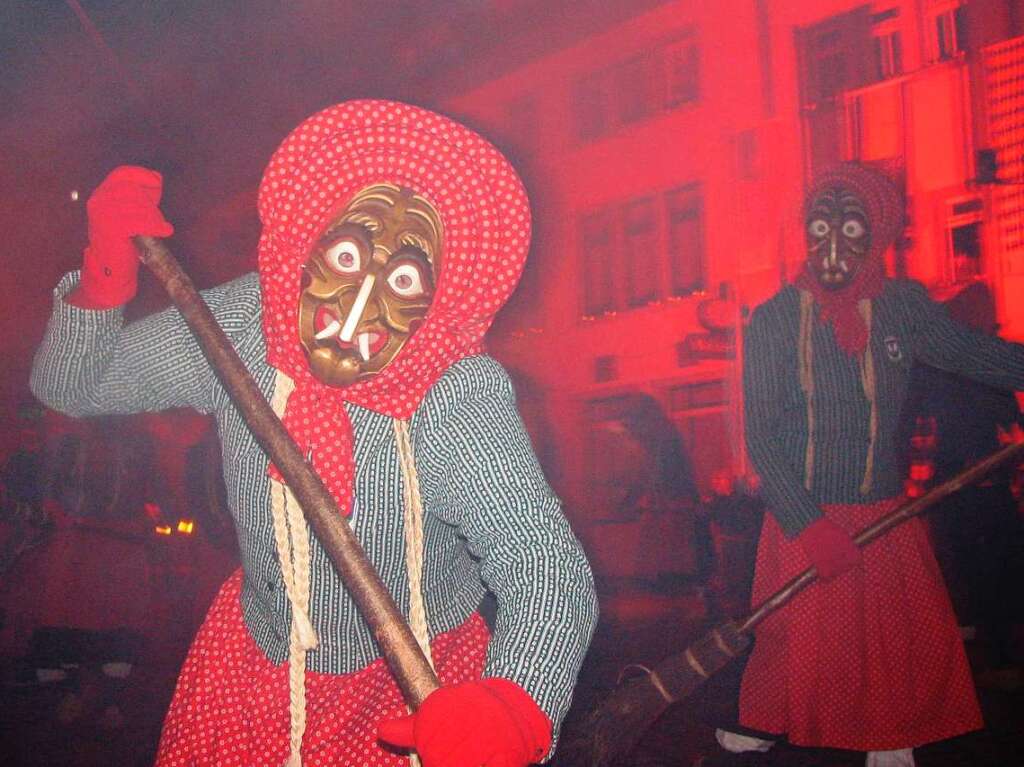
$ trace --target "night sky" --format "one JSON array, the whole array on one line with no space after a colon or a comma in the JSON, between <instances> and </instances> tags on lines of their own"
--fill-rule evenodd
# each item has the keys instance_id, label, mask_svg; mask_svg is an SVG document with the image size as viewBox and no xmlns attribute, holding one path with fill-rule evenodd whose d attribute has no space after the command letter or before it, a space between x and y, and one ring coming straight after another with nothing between
<instances>
[{"instance_id":1,"label":"night sky","mask_svg":"<svg viewBox=\"0 0 1024 767\"><path fill-rule=\"evenodd\" d=\"M164 211L176 227L175 252L202 288L252 268L257 231L253 195L265 163L280 140L306 116L327 105L355 97L397 98L432 108L447 90L474 77L483 77L656 3L651 0L554 2L531 0L403 0L292 0L5 0L0 6L0 141L6 162L0 163L0 227L5 245L0 282L4 287L0 350L6 362L0 386L0 422L7 422L17 402L27 397L27 370L49 312L49 291L61 274L78 266L86 238L84 203L88 194L116 164L139 163L162 171L165 179ZM211 211L222 209L224 218L243 219L245 234L232 243L239 253L232 263L214 262L189 248L193 227ZM145 276L133 312L152 310L163 298Z\"/></svg>"}]
</instances>

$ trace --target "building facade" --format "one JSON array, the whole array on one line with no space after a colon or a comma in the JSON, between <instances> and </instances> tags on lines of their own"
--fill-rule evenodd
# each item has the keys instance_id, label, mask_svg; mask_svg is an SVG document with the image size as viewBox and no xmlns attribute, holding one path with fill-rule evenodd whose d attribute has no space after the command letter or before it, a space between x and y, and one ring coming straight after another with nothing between
<instances>
[{"instance_id":1,"label":"building facade","mask_svg":"<svg viewBox=\"0 0 1024 767\"><path fill-rule=\"evenodd\" d=\"M587 518L615 513L615 434L635 393L652 395L681 433L701 491L706 493L716 470L746 475L739 365L744 317L795 273L804 258L799 208L805 183L818 168L848 158L877 164L906 191L908 230L888 263L891 273L920 279L942 300L979 281L991 292L1004 336L1024 339L1024 306L1014 298L1024 286L1024 13L1015 0L914 0L886 2L748 0L710 4L683 0L653 6L484 80L470 76L437 106L492 135L521 167L533 200L535 240L527 275L495 332L493 349L520 381L521 397L541 454L554 456L547 470L575 513Z\"/></svg>"}]
</instances>

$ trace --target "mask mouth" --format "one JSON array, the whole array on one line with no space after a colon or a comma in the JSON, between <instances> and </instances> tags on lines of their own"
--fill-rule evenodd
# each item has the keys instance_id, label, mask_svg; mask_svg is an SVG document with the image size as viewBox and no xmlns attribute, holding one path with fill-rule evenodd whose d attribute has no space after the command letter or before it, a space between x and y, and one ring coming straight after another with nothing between
<instances>
[{"instance_id":1,"label":"mask mouth","mask_svg":"<svg viewBox=\"0 0 1024 767\"><path fill-rule=\"evenodd\" d=\"M356 333L351 342L342 341L339 335L343 324L334 311L325 306L320 306L316 311L314 318L315 340L320 343L333 342L342 350L355 352L366 362L386 347L390 339L390 334L382 328L365 328Z\"/></svg>"},{"instance_id":2,"label":"mask mouth","mask_svg":"<svg viewBox=\"0 0 1024 767\"><path fill-rule=\"evenodd\" d=\"M849 267L844 269L839 267L830 267L823 269L820 273L819 278L826 287L840 287L850 282L853 276Z\"/></svg>"}]
</instances>

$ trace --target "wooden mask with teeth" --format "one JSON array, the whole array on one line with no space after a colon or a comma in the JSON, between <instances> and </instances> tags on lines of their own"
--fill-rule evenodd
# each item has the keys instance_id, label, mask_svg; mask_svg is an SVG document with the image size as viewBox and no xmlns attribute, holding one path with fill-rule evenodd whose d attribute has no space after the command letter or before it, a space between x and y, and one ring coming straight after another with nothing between
<instances>
[{"instance_id":1,"label":"wooden mask with teeth","mask_svg":"<svg viewBox=\"0 0 1024 767\"><path fill-rule=\"evenodd\" d=\"M461 359L483 353L485 333L516 285L530 245L530 210L526 192L514 169L495 147L474 132L444 116L407 104L376 100L354 100L331 106L309 117L287 136L272 156L260 184L258 199L261 228L258 257L262 327L268 363L279 372L273 397L288 391L281 420L344 511L353 509L354 439L349 404L392 418L411 419L433 386ZM278 480L279 472L271 465L269 475Z\"/></svg>"},{"instance_id":2,"label":"wooden mask with teeth","mask_svg":"<svg viewBox=\"0 0 1024 767\"><path fill-rule=\"evenodd\" d=\"M397 357L407 341L423 321L433 297L442 246L441 218L433 205L414 191L389 184L377 184L359 191L343 211L333 217L314 244L305 265L299 307L299 336L313 375L328 386L343 387L376 375Z\"/></svg>"},{"instance_id":3,"label":"wooden mask with teeth","mask_svg":"<svg viewBox=\"0 0 1024 767\"><path fill-rule=\"evenodd\" d=\"M871 246L871 231L866 205L856 193L839 185L820 191L812 200L806 214L806 233L808 253L808 269L824 288L831 290L842 289L853 282L867 257Z\"/></svg>"}]
</instances>

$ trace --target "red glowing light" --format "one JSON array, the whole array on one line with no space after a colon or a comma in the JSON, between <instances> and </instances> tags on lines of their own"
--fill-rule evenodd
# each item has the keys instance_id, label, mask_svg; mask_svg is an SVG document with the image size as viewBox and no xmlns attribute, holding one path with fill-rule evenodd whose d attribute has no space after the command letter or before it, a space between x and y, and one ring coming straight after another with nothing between
<instances>
[{"instance_id":1,"label":"red glowing light","mask_svg":"<svg viewBox=\"0 0 1024 767\"><path fill-rule=\"evenodd\" d=\"M910 478L916 482L928 482L934 475L934 464L930 461L912 462L910 469Z\"/></svg>"}]
</instances>

